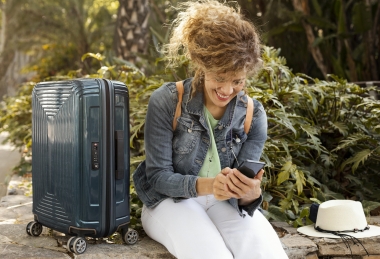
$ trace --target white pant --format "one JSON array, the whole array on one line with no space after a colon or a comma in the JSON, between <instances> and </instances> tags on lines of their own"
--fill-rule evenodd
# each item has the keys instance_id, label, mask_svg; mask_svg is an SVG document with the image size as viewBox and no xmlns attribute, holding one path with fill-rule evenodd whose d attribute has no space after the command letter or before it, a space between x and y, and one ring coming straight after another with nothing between
<instances>
[{"instance_id":1,"label":"white pant","mask_svg":"<svg viewBox=\"0 0 380 259\"><path fill-rule=\"evenodd\" d=\"M150 209L144 206L142 212L142 222L144 229L148 236L165 246L171 254L180 259L256 259L260 258L271 259L279 259L288 258L276 233L270 224L260 211L256 211L253 217L247 216L243 219L232 206L226 201L217 201L212 194L184 200L178 203L174 203L173 199L167 199L160 203L157 207Z\"/></svg>"}]
</instances>

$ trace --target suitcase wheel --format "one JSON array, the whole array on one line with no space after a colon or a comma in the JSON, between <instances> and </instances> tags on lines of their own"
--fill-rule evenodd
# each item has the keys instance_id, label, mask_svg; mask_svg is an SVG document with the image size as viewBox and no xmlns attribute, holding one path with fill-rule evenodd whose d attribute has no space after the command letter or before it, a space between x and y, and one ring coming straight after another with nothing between
<instances>
[{"instance_id":1,"label":"suitcase wheel","mask_svg":"<svg viewBox=\"0 0 380 259\"><path fill-rule=\"evenodd\" d=\"M131 245L135 244L138 240L138 238L139 236L137 231L133 229L128 229L128 231L122 235L123 240L126 244Z\"/></svg>"},{"instance_id":2,"label":"suitcase wheel","mask_svg":"<svg viewBox=\"0 0 380 259\"><path fill-rule=\"evenodd\" d=\"M66 247L68 251L76 254L80 254L84 253L87 247L87 243L85 239L81 237L78 237L74 236L70 238L67 243L67 247Z\"/></svg>"},{"instance_id":3,"label":"suitcase wheel","mask_svg":"<svg viewBox=\"0 0 380 259\"><path fill-rule=\"evenodd\" d=\"M33 236L39 236L42 232L43 228L41 223L34 221L31 222L29 222L26 228L26 231L28 235Z\"/></svg>"},{"instance_id":4,"label":"suitcase wheel","mask_svg":"<svg viewBox=\"0 0 380 259\"><path fill-rule=\"evenodd\" d=\"M67 242L66 249L70 252L74 253L74 252L71 247L72 247L73 243L72 245L72 242L76 236L73 236L69 238Z\"/></svg>"}]
</instances>

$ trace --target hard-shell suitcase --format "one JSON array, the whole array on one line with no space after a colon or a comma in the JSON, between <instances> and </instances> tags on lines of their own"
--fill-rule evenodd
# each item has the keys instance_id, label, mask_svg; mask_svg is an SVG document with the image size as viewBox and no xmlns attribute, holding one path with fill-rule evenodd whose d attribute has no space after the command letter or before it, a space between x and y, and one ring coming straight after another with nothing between
<instances>
[{"instance_id":1,"label":"hard-shell suitcase","mask_svg":"<svg viewBox=\"0 0 380 259\"><path fill-rule=\"evenodd\" d=\"M83 253L87 248L86 237L100 238L109 236L117 231L121 233L124 241L129 244L135 243L139 237L136 231L128 228L130 217L129 190L130 185L129 158L129 99L127 87L122 82L100 79L77 79L69 81L40 82L33 88L32 99L32 138L33 144L32 167L33 197L33 212L35 221L29 223L26 228L26 232L33 237L41 234L43 226L72 236L67 243L67 249L78 254Z\"/></svg>"}]
</instances>

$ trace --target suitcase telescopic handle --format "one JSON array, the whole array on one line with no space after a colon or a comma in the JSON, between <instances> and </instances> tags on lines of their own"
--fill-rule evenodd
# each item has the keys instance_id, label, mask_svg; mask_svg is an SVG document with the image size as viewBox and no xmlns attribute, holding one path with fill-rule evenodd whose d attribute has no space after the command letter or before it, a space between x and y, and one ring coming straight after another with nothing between
<instances>
[{"instance_id":1,"label":"suitcase telescopic handle","mask_svg":"<svg viewBox=\"0 0 380 259\"><path fill-rule=\"evenodd\" d=\"M125 172L124 163L125 165L124 156L124 131L115 131L115 153L116 151L115 158L115 162L116 166L115 171L115 177L118 181L119 180L124 178L124 170Z\"/></svg>"}]
</instances>

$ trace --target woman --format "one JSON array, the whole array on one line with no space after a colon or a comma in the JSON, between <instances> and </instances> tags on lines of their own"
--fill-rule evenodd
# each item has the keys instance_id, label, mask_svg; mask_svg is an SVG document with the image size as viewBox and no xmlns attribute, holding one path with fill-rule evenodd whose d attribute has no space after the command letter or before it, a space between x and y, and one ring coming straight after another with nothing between
<instances>
[{"instance_id":1,"label":"woman","mask_svg":"<svg viewBox=\"0 0 380 259\"><path fill-rule=\"evenodd\" d=\"M195 71L195 77L183 81L184 89L180 117L176 120L177 126L173 129L173 121L179 96L175 83L166 83L152 94L149 102L145 127L145 141L146 161L139 165L133 177L137 193L144 204L141 219L145 232L152 238L165 246L176 258L207 259L214 258L218 259L231 258L243 259L254 258L287 258L280 241L270 224L259 211L254 212L262 202L260 183L263 175L262 169L255 178L248 178L235 168L247 159L259 161L267 134L267 119L263 106L255 99L253 117L247 135L244 130L248 99L244 91L246 77L253 74L260 67L260 42L255 27L241 16L239 9L211 0L182 3L177 19L174 22L173 32L169 43L166 47L166 53L171 63L175 63L180 52L184 53L190 61Z\"/></svg>"}]
</instances>

